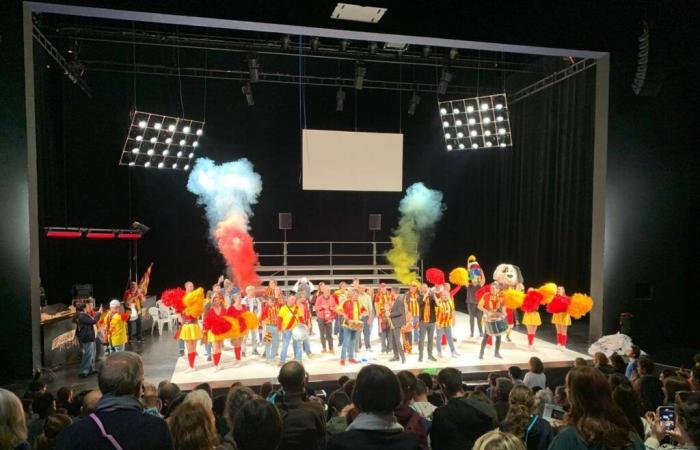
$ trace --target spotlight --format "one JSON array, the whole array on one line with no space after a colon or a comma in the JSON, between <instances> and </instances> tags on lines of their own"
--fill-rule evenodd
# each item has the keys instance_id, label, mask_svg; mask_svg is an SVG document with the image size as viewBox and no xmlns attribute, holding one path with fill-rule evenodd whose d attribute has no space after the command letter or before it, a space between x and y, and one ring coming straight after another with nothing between
<instances>
[{"instance_id":1,"label":"spotlight","mask_svg":"<svg viewBox=\"0 0 700 450\"><path fill-rule=\"evenodd\" d=\"M470 125L475 125L476 121L474 118L470 118L469 117L468 122Z\"/></svg>"},{"instance_id":2,"label":"spotlight","mask_svg":"<svg viewBox=\"0 0 700 450\"><path fill-rule=\"evenodd\" d=\"M449 133L445 133L445 135L444 135L446 139L450 139L451 138L451 134Z\"/></svg>"},{"instance_id":3,"label":"spotlight","mask_svg":"<svg viewBox=\"0 0 700 450\"><path fill-rule=\"evenodd\" d=\"M478 147L479 147L477 143L474 143L470 146L474 149L478 149Z\"/></svg>"},{"instance_id":4,"label":"spotlight","mask_svg":"<svg viewBox=\"0 0 700 450\"><path fill-rule=\"evenodd\" d=\"M169 155L169 150L166 149L162 151L162 154L164 157Z\"/></svg>"},{"instance_id":5,"label":"spotlight","mask_svg":"<svg viewBox=\"0 0 700 450\"><path fill-rule=\"evenodd\" d=\"M377 51L378 45L376 42L371 42L368 48L370 56L371 55L375 55Z\"/></svg>"},{"instance_id":6,"label":"spotlight","mask_svg":"<svg viewBox=\"0 0 700 450\"><path fill-rule=\"evenodd\" d=\"M172 138L169 137L165 139L165 143L167 144L171 144L172 142Z\"/></svg>"},{"instance_id":7,"label":"spotlight","mask_svg":"<svg viewBox=\"0 0 700 450\"><path fill-rule=\"evenodd\" d=\"M472 105L468 105L466 109L467 113L473 113L474 111L474 107Z\"/></svg>"},{"instance_id":8,"label":"spotlight","mask_svg":"<svg viewBox=\"0 0 700 450\"><path fill-rule=\"evenodd\" d=\"M152 137L151 139L150 137L150 143L155 144L157 142L157 138L156 137Z\"/></svg>"},{"instance_id":9,"label":"spotlight","mask_svg":"<svg viewBox=\"0 0 700 450\"><path fill-rule=\"evenodd\" d=\"M455 125L458 126L462 126L462 124L463 124L461 120L458 119L455 121Z\"/></svg>"},{"instance_id":10,"label":"spotlight","mask_svg":"<svg viewBox=\"0 0 700 450\"><path fill-rule=\"evenodd\" d=\"M188 155L189 159L192 159L194 157L194 153L192 152Z\"/></svg>"},{"instance_id":11,"label":"spotlight","mask_svg":"<svg viewBox=\"0 0 700 450\"><path fill-rule=\"evenodd\" d=\"M284 35L282 39L282 47L284 50L288 50L291 42L291 36L289 35Z\"/></svg>"},{"instance_id":12,"label":"spotlight","mask_svg":"<svg viewBox=\"0 0 700 450\"><path fill-rule=\"evenodd\" d=\"M462 143L461 143L458 145L459 149L464 149L465 147L466 146Z\"/></svg>"},{"instance_id":13,"label":"spotlight","mask_svg":"<svg viewBox=\"0 0 700 450\"><path fill-rule=\"evenodd\" d=\"M157 167L160 169L162 169L164 167L164 163L162 162L160 162Z\"/></svg>"},{"instance_id":14,"label":"spotlight","mask_svg":"<svg viewBox=\"0 0 700 450\"><path fill-rule=\"evenodd\" d=\"M201 129L197 129L196 134L197 136L201 136L203 134L203 130L200 128Z\"/></svg>"},{"instance_id":15,"label":"spotlight","mask_svg":"<svg viewBox=\"0 0 700 450\"><path fill-rule=\"evenodd\" d=\"M185 146L186 145L186 141L185 139L181 139L179 142L180 147L181 146Z\"/></svg>"},{"instance_id":16,"label":"spotlight","mask_svg":"<svg viewBox=\"0 0 700 450\"><path fill-rule=\"evenodd\" d=\"M442 74L440 80L438 84L438 88L437 90L439 94L443 95L446 93L448 86L449 83L454 79L454 75L446 69L442 71Z\"/></svg>"},{"instance_id":17,"label":"spotlight","mask_svg":"<svg viewBox=\"0 0 700 450\"><path fill-rule=\"evenodd\" d=\"M453 146L448 144L446 148L447 148L448 152L449 151L453 149Z\"/></svg>"},{"instance_id":18,"label":"spotlight","mask_svg":"<svg viewBox=\"0 0 700 450\"><path fill-rule=\"evenodd\" d=\"M500 143L500 147L503 148L507 147L506 146L506 144L507 143L504 142Z\"/></svg>"},{"instance_id":19,"label":"spotlight","mask_svg":"<svg viewBox=\"0 0 700 450\"><path fill-rule=\"evenodd\" d=\"M343 52L347 51L348 46L349 42L346 40L341 40L340 45L340 51Z\"/></svg>"},{"instance_id":20,"label":"spotlight","mask_svg":"<svg viewBox=\"0 0 700 450\"><path fill-rule=\"evenodd\" d=\"M250 83L254 83L259 81L259 70L260 66L257 55L251 54L248 59L249 77Z\"/></svg>"},{"instance_id":21,"label":"spotlight","mask_svg":"<svg viewBox=\"0 0 700 450\"><path fill-rule=\"evenodd\" d=\"M484 133L485 136L491 136L491 131L487 130L485 130Z\"/></svg>"},{"instance_id":22,"label":"spotlight","mask_svg":"<svg viewBox=\"0 0 700 450\"><path fill-rule=\"evenodd\" d=\"M150 161L146 161L148 162L145 162L144 167L146 167L147 168L151 166L151 165Z\"/></svg>"},{"instance_id":23,"label":"spotlight","mask_svg":"<svg viewBox=\"0 0 700 450\"><path fill-rule=\"evenodd\" d=\"M195 141L192 143L192 147L197 148L199 144L198 145L198 141Z\"/></svg>"},{"instance_id":24,"label":"spotlight","mask_svg":"<svg viewBox=\"0 0 700 450\"><path fill-rule=\"evenodd\" d=\"M172 165L172 169L177 169L177 163L173 163Z\"/></svg>"},{"instance_id":25,"label":"spotlight","mask_svg":"<svg viewBox=\"0 0 700 450\"><path fill-rule=\"evenodd\" d=\"M503 104L499 103L495 105L495 109L498 110L502 110L503 108Z\"/></svg>"},{"instance_id":26,"label":"spotlight","mask_svg":"<svg viewBox=\"0 0 700 450\"><path fill-rule=\"evenodd\" d=\"M458 138L463 138L464 136L465 135L461 132L458 132L457 135Z\"/></svg>"},{"instance_id":27,"label":"spotlight","mask_svg":"<svg viewBox=\"0 0 700 450\"><path fill-rule=\"evenodd\" d=\"M188 126L185 126L182 131L184 132L182 133L189 134L191 130L192 129Z\"/></svg>"},{"instance_id":28,"label":"spotlight","mask_svg":"<svg viewBox=\"0 0 700 450\"><path fill-rule=\"evenodd\" d=\"M478 133L477 132L476 130L472 130L470 133L470 136L475 137L476 137Z\"/></svg>"},{"instance_id":29,"label":"spotlight","mask_svg":"<svg viewBox=\"0 0 700 450\"><path fill-rule=\"evenodd\" d=\"M497 122L502 122L504 120L502 116L497 116L496 119Z\"/></svg>"},{"instance_id":30,"label":"spotlight","mask_svg":"<svg viewBox=\"0 0 700 450\"><path fill-rule=\"evenodd\" d=\"M336 93L336 112L342 112L344 109L344 101L346 97L346 95L342 88L339 88L337 92Z\"/></svg>"},{"instance_id":31,"label":"spotlight","mask_svg":"<svg viewBox=\"0 0 700 450\"><path fill-rule=\"evenodd\" d=\"M413 115L415 114L416 106L420 103L421 97L415 92L413 92L412 95L409 106L408 113L409 115Z\"/></svg>"},{"instance_id":32,"label":"spotlight","mask_svg":"<svg viewBox=\"0 0 700 450\"><path fill-rule=\"evenodd\" d=\"M159 130L162 128L162 124L159 122L154 124L154 129Z\"/></svg>"},{"instance_id":33,"label":"spotlight","mask_svg":"<svg viewBox=\"0 0 700 450\"><path fill-rule=\"evenodd\" d=\"M154 155L155 151L153 148L152 148L147 151L147 155L151 156Z\"/></svg>"},{"instance_id":34,"label":"spotlight","mask_svg":"<svg viewBox=\"0 0 700 450\"><path fill-rule=\"evenodd\" d=\"M188 163L187 166L186 164L183 168L183 170L188 171L190 167Z\"/></svg>"},{"instance_id":35,"label":"spotlight","mask_svg":"<svg viewBox=\"0 0 700 450\"><path fill-rule=\"evenodd\" d=\"M459 114L460 112L459 108L454 108L452 112L454 113L452 114Z\"/></svg>"},{"instance_id":36,"label":"spotlight","mask_svg":"<svg viewBox=\"0 0 700 450\"><path fill-rule=\"evenodd\" d=\"M440 114L443 115L447 114L447 109L445 108L441 108L440 110Z\"/></svg>"},{"instance_id":37,"label":"spotlight","mask_svg":"<svg viewBox=\"0 0 700 450\"><path fill-rule=\"evenodd\" d=\"M449 122L447 121L443 121L442 125L444 126L442 127L447 127L449 126Z\"/></svg>"},{"instance_id":38,"label":"spotlight","mask_svg":"<svg viewBox=\"0 0 700 450\"><path fill-rule=\"evenodd\" d=\"M173 124L172 124L168 126L168 131L170 132L174 132L176 129L175 125Z\"/></svg>"},{"instance_id":39,"label":"spotlight","mask_svg":"<svg viewBox=\"0 0 700 450\"><path fill-rule=\"evenodd\" d=\"M358 61L355 66L354 88L357 90L362 90L363 88L364 79L366 75L367 69Z\"/></svg>"},{"instance_id":40,"label":"spotlight","mask_svg":"<svg viewBox=\"0 0 700 450\"><path fill-rule=\"evenodd\" d=\"M424 58L430 57L429 56L431 52L431 47L429 46L424 46L422 50L422 54Z\"/></svg>"},{"instance_id":41,"label":"spotlight","mask_svg":"<svg viewBox=\"0 0 700 450\"><path fill-rule=\"evenodd\" d=\"M489 124L491 121L492 120L488 117L484 117L482 120L484 124Z\"/></svg>"},{"instance_id":42,"label":"spotlight","mask_svg":"<svg viewBox=\"0 0 700 450\"><path fill-rule=\"evenodd\" d=\"M242 92L245 96L248 106L254 106L254 102L253 91L250 83L246 83L246 84L242 86L241 90Z\"/></svg>"},{"instance_id":43,"label":"spotlight","mask_svg":"<svg viewBox=\"0 0 700 450\"><path fill-rule=\"evenodd\" d=\"M486 103L482 103L481 106L481 110L483 111L487 111L489 109L489 105Z\"/></svg>"},{"instance_id":44,"label":"spotlight","mask_svg":"<svg viewBox=\"0 0 700 450\"><path fill-rule=\"evenodd\" d=\"M504 128L500 128L498 131L500 135L505 135L506 133L506 129Z\"/></svg>"},{"instance_id":45,"label":"spotlight","mask_svg":"<svg viewBox=\"0 0 700 450\"><path fill-rule=\"evenodd\" d=\"M452 144L456 149L460 142L473 149L479 149L493 147L512 147L512 140L508 137L512 131L509 116L506 93L460 99L452 99L448 101L439 101L437 106L440 112L441 122L446 122L457 128L451 133L445 133L453 128L443 128L445 145Z\"/></svg>"},{"instance_id":46,"label":"spotlight","mask_svg":"<svg viewBox=\"0 0 700 450\"><path fill-rule=\"evenodd\" d=\"M315 52L318 51L318 50L320 46L320 39L317 37L315 37L311 39L311 50Z\"/></svg>"},{"instance_id":47,"label":"spotlight","mask_svg":"<svg viewBox=\"0 0 700 450\"><path fill-rule=\"evenodd\" d=\"M127 164L130 166L135 166L135 162L133 161L132 161Z\"/></svg>"},{"instance_id":48,"label":"spotlight","mask_svg":"<svg viewBox=\"0 0 700 450\"><path fill-rule=\"evenodd\" d=\"M139 148L133 148L132 151L133 154L138 154L140 152Z\"/></svg>"},{"instance_id":49,"label":"spotlight","mask_svg":"<svg viewBox=\"0 0 700 450\"><path fill-rule=\"evenodd\" d=\"M147 124L147 122L145 121L140 121L138 124L139 128L146 128Z\"/></svg>"},{"instance_id":50,"label":"spotlight","mask_svg":"<svg viewBox=\"0 0 700 450\"><path fill-rule=\"evenodd\" d=\"M141 140L142 142L143 136L139 135L138 135L137 135L135 139L135 140L140 142Z\"/></svg>"},{"instance_id":51,"label":"spotlight","mask_svg":"<svg viewBox=\"0 0 700 450\"><path fill-rule=\"evenodd\" d=\"M490 141L486 141L485 145L487 146L485 147L490 147L492 146L492 142Z\"/></svg>"},{"instance_id":52,"label":"spotlight","mask_svg":"<svg viewBox=\"0 0 700 450\"><path fill-rule=\"evenodd\" d=\"M449 58L450 60L454 60L458 55L459 53L457 49L453 48L449 50Z\"/></svg>"},{"instance_id":53,"label":"spotlight","mask_svg":"<svg viewBox=\"0 0 700 450\"><path fill-rule=\"evenodd\" d=\"M177 157L179 158L183 156L183 152L182 151L178 151L177 153Z\"/></svg>"}]
</instances>

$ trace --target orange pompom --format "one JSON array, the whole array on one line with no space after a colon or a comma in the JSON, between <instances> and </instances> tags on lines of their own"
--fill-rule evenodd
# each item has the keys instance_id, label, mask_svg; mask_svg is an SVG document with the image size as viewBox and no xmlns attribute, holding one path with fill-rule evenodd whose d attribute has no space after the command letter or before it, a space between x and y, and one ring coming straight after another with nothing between
<instances>
[{"instance_id":1,"label":"orange pompom","mask_svg":"<svg viewBox=\"0 0 700 450\"><path fill-rule=\"evenodd\" d=\"M516 309L520 307L523 303L525 296L523 292L513 289L506 289L503 293L505 307L511 309Z\"/></svg>"},{"instance_id":2,"label":"orange pompom","mask_svg":"<svg viewBox=\"0 0 700 450\"><path fill-rule=\"evenodd\" d=\"M545 305L549 304L552 300L556 294L557 290L557 284L549 282L536 289L541 293L543 298L541 303Z\"/></svg>"},{"instance_id":3,"label":"orange pompom","mask_svg":"<svg viewBox=\"0 0 700 450\"><path fill-rule=\"evenodd\" d=\"M593 304L593 300L590 296L580 293L576 293L571 296L570 300L571 300L567 310L568 314L575 319L579 319L585 315L592 310Z\"/></svg>"},{"instance_id":4,"label":"orange pompom","mask_svg":"<svg viewBox=\"0 0 700 450\"><path fill-rule=\"evenodd\" d=\"M200 287L184 296L182 301L184 306L183 313L191 317L196 318L202 315L204 308L204 293L203 288Z\"/></svg>"},{"instance_id":5,"label":"orange pompom","mask_svg":"<svg viewBox=\"0 0 700 450\"><path fill-rule=\"evenodd\" d=\"M468 277L468 273L466 269L461 267L459 267L452 270L449 274L449 280L452 284L457 285L463 286L467 285L469 281Z\"/></svg>"}]
</instances>

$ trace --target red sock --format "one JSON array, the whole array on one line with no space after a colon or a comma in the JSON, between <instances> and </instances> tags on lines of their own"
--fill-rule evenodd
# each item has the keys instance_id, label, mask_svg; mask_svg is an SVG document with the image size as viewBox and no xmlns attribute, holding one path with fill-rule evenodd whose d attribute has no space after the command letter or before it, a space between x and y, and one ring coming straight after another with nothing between
<instances>
[{"instance_id":1,"label":"red sock","mask_svg":"<svg viewBox=\"0 0 700 450\"><path fill-rule=\"evenodd\" d=\"M221 353L214 353L213 355L213 359L215 366L218 366L220 361L221 355Z\"/></svg>"},{"instance_id":2,"label":"red sock","mask_svg":"<svg viewBox=\"0 0 700 450\"><path fill-rule=\"evenodd\" d=\"M557 333L557 344L559 344L560 346L561 342L561 334L559 333Z\"/></svg>"},{"instance_id":3,"label":"red sock","mask_svg":"<svg viewBox=\"0 0 700 450\"><path fill-rule=\"evenodd\" d=\"M236 355L236 360L241 360L241 347L234 347L235 357Z\"/></svg>"},{"instance_id":4,"label":"red sock","mask_svg":"<svg viewBox=\"0 0 700 450\"><path fill-rule=\"evenodd\" d=\"M535 336L534 334L528 334L528 341L529 345L533 345L534 340Z\"/></svg>"},{"instance_id":5,"label":"red sock","mask_svg":"<svg viewBox=\"0 0 700 450\"><path fill-rule=\"evenodd\" d=\"M566 346L567 342L567 336L566 334L562 334L561 336L562 340L562 345L565 346Z\"/></svg>"},{"instance_id":6,"label":"red sock","mask_svg":"<svg viewBox=\"0 0 700 450\"><path fill-rule=\"evenodd\" d=\"M441 345L447 345L447 339L446 334L443 334L442 337L441 341Z\"/></svg>"},{"instance_id":7,"label":"red sock","mask_svg":"<svg viewBox=\"0 0 700 450\"><path fill-rule=\"evenodd\" d=\"M196 352L192 352L188 353L188 359L190 368L194 368L194 363L196 355Z\"/></svg>"},{"instance_id":8,"label":"red sock","mask_svg":"<svg viewBox=\"0 0 700 450\"><path fill-rule=\"evenodd\" d=\"M487 343L488 345L492 345L493 344L493 340L491 335L489 335L487 339Z\"/></svg>"}]
</instances>

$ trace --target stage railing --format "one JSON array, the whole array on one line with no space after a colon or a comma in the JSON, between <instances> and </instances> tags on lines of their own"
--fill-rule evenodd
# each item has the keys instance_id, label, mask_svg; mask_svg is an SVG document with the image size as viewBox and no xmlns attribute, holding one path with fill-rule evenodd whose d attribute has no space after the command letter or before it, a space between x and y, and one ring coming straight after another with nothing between
<instances>
[{"instance_id":1,"label":"stage railing","mask_svg":"<svg viewBox=\"0 0 700 450\"><path fill-rule=\"evenodd\" d=\"M316 285L320 280L335 286L342 281L349 282L356 277L364 284L377 284L384 281L388 286L400 286L393 274L393 268L388 262L385 255L391 248L391 242L361 241L256 241L255 246L261 265L256 269L264 282L274 279L283 287L292 286L300 277L307 277ZM418 265L411 268L422 274L422 260Z\"/></svg>"}]
</instances>

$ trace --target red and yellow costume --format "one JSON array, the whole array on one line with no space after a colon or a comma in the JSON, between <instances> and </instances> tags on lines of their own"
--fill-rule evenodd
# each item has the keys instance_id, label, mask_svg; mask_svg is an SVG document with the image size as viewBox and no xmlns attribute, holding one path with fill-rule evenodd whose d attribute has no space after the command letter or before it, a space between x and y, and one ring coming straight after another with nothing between
<instances>
[{"instance_id":1,"label":"red and yellow costume","mask_svg":"<svg viewBox=\"0 0 700 450\"><path fill-rule=\"evenodd\" d=\"M162 302L165 306L172 307L176 312L180 314L182 324L175 337L187 342L194 342L203 338L202 329L198 321L199 317L203 314L205 298L203 287L187 293L180 288L166 290L161 296ZM193 368L196 355L196 351L188 351L188 361L191 368ZM192 346L187 349L194 348L194 344L186 344Z\"/></svg>"},{"instance_id":2,"label":"red and yellow costume","mask_svg":"<svg viewBox=\"0 0 700 450\"><path fill-rule=\"evenodd\" d=\"M304 310L297 305L289 306L285 304L279 309L278 316L281 322L281 331L289 331L293 329L297 324L303 323L304 317Z\"/></svg>"},{"instance_id":3,"label":"red and yellow costume","mask_svg":"<svg viewBox=\"0 0 700 450\"><path fill-rule=\"evenodd\" d=\"M103 323L106 339L109 344L114 347L122 346L128 342L127 323L129 319L129 313L121 313L109 311L103 319Z\"/></svg>"},{"instance_id":4,"label":"red and yellow costume","mask_svg":"<svg viewBox=\"0 0 700 450\"><path fill-rule=\"evenodd\" d=\"M404 351L406 353L411 353L413 340L412 338L415 328L418 324L417 321L414 325L414 318L418 318L420 313L418 300L419 296L417 290L414 292L408 292L404 297L404 303L406 318L406 323L402 328L401 332Z\"/></svg>"},{"instance_id":5,"label":"red and yellow costume","mask_svg":"<svg viewBox=\"0 0 700 450\"><path fill-rule=\"evenodd\" d=\"M343 315L347 320L353 320L355 321L360 320L361 316L367 313L367 309L355 300L349 300L340 305L337 310L338 313Z\"/></svg>"},{"instance_id":6,"label":"red and yellow costume","mask_svg":"<svg viewBox=\"0 0 700 450\"><path fill-rule=\"evenodd\" d=\"M281 322L279 316L280 305L276 302L271 302L264 305L261 314L261 321L264 326L272 325L276 326L281 331Z\"/></svg>"},{"instance_id":7,"label":"red and yellow costume","mask_svg":"<svg viewBox=\"0 0 700 450\"><path fill-rule=\"evenodd\" d=\"M445 328L452 327L454 323L455 315L455 307L453 298L451 296L437 302L436 313L436 324L437 328Z\"/></svg>"},{"instance_id":8,"label":"red and yellow costume","mask_svg":"<svg viewBox=\"0 0 700 450\"><path fill-rule=\"evenodd\" d=\"M391 303L393 299L392 294L388 292L374 294L373 304L374 304L379 326L379 331L381 332L385 331L388 327L388 323L385 312L387 311L387 308L391 308Z\"/></svg>"}]
</instances>

